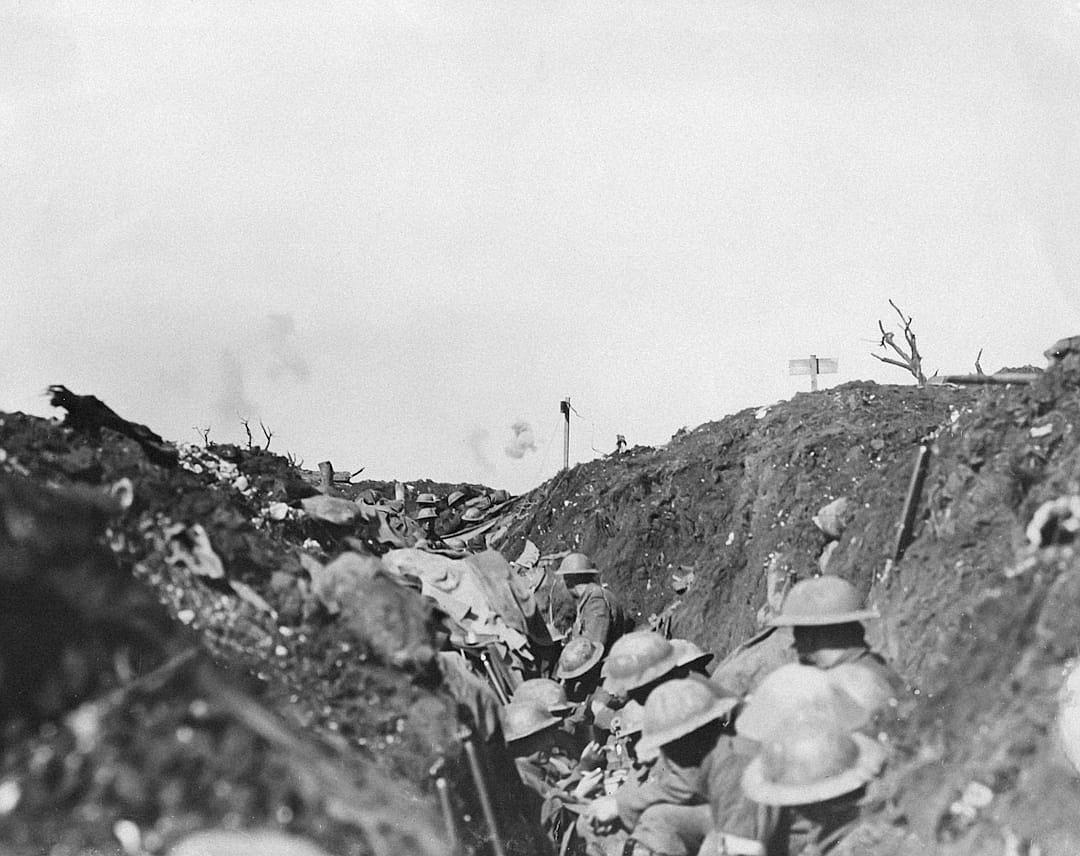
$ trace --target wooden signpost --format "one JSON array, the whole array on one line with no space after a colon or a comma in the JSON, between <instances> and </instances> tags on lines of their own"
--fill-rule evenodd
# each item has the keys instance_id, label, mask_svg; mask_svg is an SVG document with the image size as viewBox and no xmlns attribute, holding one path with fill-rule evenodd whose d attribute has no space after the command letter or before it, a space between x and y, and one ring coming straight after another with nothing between
<instances>
[{"instance_id":1,"label":"wooden signpost","mask_svg":"<svg viewBox=\"0 0 1080 856\"><path fill-rule=\"evenodd\" d=\"M789 360L789 375L810 375L811 381L811 391L818 391L818 386L817 378L820 373L838 373L838 360L834 358L819 358L815 355L810 355L809 359L803 359Z\"/></svg>"}]
</instances>

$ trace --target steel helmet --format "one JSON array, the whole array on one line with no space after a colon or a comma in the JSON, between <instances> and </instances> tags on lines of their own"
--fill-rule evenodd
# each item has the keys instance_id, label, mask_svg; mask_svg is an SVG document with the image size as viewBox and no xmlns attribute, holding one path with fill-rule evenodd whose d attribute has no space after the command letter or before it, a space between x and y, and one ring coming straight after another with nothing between
<instances>
[{"instance_id":1,"label":"steel helmet","mask_svg":"<svg viewBox=\"0 0 1080 856\"><path fill-rule=\"evenodd\" d=\"M556 574L557 576L576 575L590 575L599 576L599 570L592 566L591 560L586 554L574 552L567 555L562 561Z\"/></svg>"},{"instance_id":2,"label":"steel helmet","mask_svg":"<svg viewBox=\"0 0 1080 856\"><path fill-rule=\"evenodd\" d=\"M560 720L535 702L525 701L523 702L513 702L501 708L501 721L504 739L508 743L535 734L555 725L559 725Z\"/></svg>"},{"instance_id":3,"label":"steel helmet","mask_svg":"<svg viewBox=\"0 0 1080 856\"><path fill-rule=\"evenodd\" d=\"M831 681L842 689L873 715L890 708L895 708L899 701L897 694L886 678L879 672L856 662L839 664L827 670L826 674Z\"/></svg>"},{"instance_id":4,"label":"steel helmet","mask_svg":"<svg viewBox=\"0 0 1080 856\"><path fill-rule=\"evenodd\" d=\"M729 715L741 699L732 692L724 689L698 675L693 675L687 678L668 681L657 687L649 696L644 706L642 736L636 749L640 758L654 757L661 747L689 734L707 724Z\"/></svg>"},{"instance_id":5,"label":"steel helmet","mask_svg":"<svg viewBox=\"0 0 1080 856\"><path fill-rule=\"evenodd\" d=\"M603 655L603 648L587 637L579 636L570 640L564 648L560 657L556 673L556 677L560 679L570 679L579 677L585 674L599 662Z\"/></svg>"},{"instance_id":6,"label":"steel helmet","mask_svg":"<svg viewBox=\"0 0 1080 856\"><path fill-rule=\"evenodd\" d=\"M416 503L422 506L433 506L437 504L437 497L432 493L422 493L417 496Z\"/></svg>"},{"instance_id":7,"label":"steel helmet","mask_svg":"<svg viewBox=\"0 0 1080 856\"><path fill-rule=\"evenodd\" d=\"M644 706L635 701L630 700L611 717L611 731L619 737L626 737L641 733L644 720Z\"/></svg>"},{"instance_id":8,"label":"steel helmet","mask_svg":"<svg viewBox=\"0 0 1080 856\"><path fill-rule=\"evenodd\" d=\"M826 575L799 582L791 588L781 607L780 613L772 618L769 623L773 626L817 626L857 622L880 617L875 610L864 608L862 600L854 586L842 578L832 575Z\"/></svg>"},{"instance_id":9,"label":"steel helmet","mask_svg":"<svg viewBox=\"0 0 1080 856\"><path fill-rule=\"evenodd\" d=\"M683 667L701 665L705 665L713 659L714 655L703 650L690 640L682 639L671 639L670 643L675 649L678 660L678 665Z\"/></svg>"},{"instance_id":10,"label":"steel helmet","mask_svg":"<svg viewBox=\"0 0 1080 856\"><path fill-rule=\"evenodd\" d=\"M562 685L554 680L546 678L536 678L525 681L517 687L513 694L512 702L526 701L533 702L546 709L554 715L567 714L573 710L574 706L568 702L565 691Z\"/></svg>"},{"instance_id":11,"label":"steel helmet","mask_svg":"<svg viewBox=\"0 0 1080 856\"><path fill-rule=\"evenodd\" d=\"M678 667L678 657L676 651L669 641L659 634L651 631L638 631L622 635L612 646L602 671L604 678L603 688L612 694L623 695L630 691L649 684Z\"/></svg>"},{"instance_id":12,"label":"steel helmet","mask_svg":"<svg viewBox=\"0 0 1080 856\"><path fill-rule=\"evenodd\" d=\"M750 696L736 723L737 730L740 735L762 742L768 741L784 731L791 721L802 716L814 715L831 722L844 731L854 731L866 725L871 717L870 712L843 689L830 679L827 672L818 668L795 663L789 663L779 667L767 675Z\"/></svg>"},{"instance_id":13,"label":"steel helmet","mask_svg":"<svg viewBox=\"0 0 1080 856\"><path fill-rule=\"evenodd\" d=\"M465 493L459 490L455 490L449 494L446 501L448 507L454 507L462 501L465 497Z\"/></svg>"},{"instance_id":14,"label":"steel helmet","mask_svg":"<svg viewBox=\"0 0 1080 856\"><path fill-rule=\"evenodd\" d=\"M472 507L466 509L461 518L463 521L474 522L482 520L484 516L482 512L477 507Z\"/></svg>"},{"instance_id":15,"label":"steel helmet","mask_svg":"<svg viewBox=\"0 0 1080 856\"><path fill-rule=\"evenodd\" d=\"M755 802L777 806L804 805L825 801L859 789L877 775L884 763L885 750L877 741L858 733L848 733L826 720L808 719L793 723L789 730L764 744L756 758L750 762L743 774L741 784L744 793Z\"/></svg>"},{"instance_id":16,"label":"steel helmet","mask_svg":"<svg viewBox=\"0 0 1080 856\"><path fill-rule=\"evenodd\" d=\"M420 521L433 519L437 519L438 513L434 507L424 507L419 510L416 516L416 520Z\"/></svg>"}]
</instances>

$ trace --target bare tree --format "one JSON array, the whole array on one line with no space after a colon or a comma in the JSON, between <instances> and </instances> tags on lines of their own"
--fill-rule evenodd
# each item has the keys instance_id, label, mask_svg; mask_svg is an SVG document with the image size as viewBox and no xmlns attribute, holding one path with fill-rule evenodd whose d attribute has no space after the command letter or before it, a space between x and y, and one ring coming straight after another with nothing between
<instances>
[{"instance_id":1,"label":"bare tree","mask_svg":"<svg viewBox=\"0 0 1080 856\"><path fill-rule=\"evenodd\" d=\"M193 430L202 438L204 448L208 447L209 443L208 438L211 430L211 426L199 427L201 426L193 426Z\"/></svg>"},{"instance_id":2,"label":"bare tree","mask_svg":"<svg viewBox=\"0 0 1080 856\"><path fill-rule=\"evenodd\" d=\"M977 375L986 375L982 367L980 362L983 351L982 347L980 349L974 363L975 370Z\"/></svg>"},{"instance_id":3,"label":"bare tree","mask_svg":"<svg viewBox=\"0 0 1080 856\"><path fill-rule=\"evenodd\" d=\"M247 449L250 450L253 448L253 438L248 419L238 415L238 416L247 436Z\"/></svg>"},{"instance_id":4,"label":"bare tree","mask_svg":"<svg viewBox=\"0 0 1080 856\"><path fill-rule=\"evenodd\" d=\"M889 303L897 313L903 323L902 330L907 347L907 351L895 341L895 333L886 331L882 322L878 321L881 338L879 346L887 352L890 348L899 358L874 354L870 355L882 362L897 366L906 370L914 376L920 386L926 386L926 377L922 368L922 357L918 350L916 336L911 328L912 316L906 316L890 298Z\"/></svg>"},{"instance_id":5,"label":"bare tree","mask_svg":"<svg viewBox=\"0 0 1080 856\"><path fill-rule=\"evenodd\" d=\"M270 446L270 441L274 433L267 428L260 418L259 423L261 429L263 433L266 440L266 444L264 448L268 451Z\"/></svg>"}]
</instances>

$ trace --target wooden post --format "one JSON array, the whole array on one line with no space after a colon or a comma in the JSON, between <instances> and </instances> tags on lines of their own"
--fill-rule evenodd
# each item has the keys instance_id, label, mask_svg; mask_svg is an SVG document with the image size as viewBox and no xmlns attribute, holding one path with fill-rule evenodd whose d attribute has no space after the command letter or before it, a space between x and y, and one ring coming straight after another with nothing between
<instances>
[{"instance_id":1,"label":"wooden post","mask_svg":"<svg viewBox=\"0 0 1080 856\"><path fill-rule=\"evenodd\" d=\"M320 475L320 483L319 490L324 494L330 494L333 482L334 470L331 461L323 461L318 464Z\"/></svg>"},{"instance_id":2,"label":"wooden post","mask_svg":"<svg viewBox=\"0 0 1080 856\"><path fill-rule=\"evenodd\" d=\"M811 383L811 391L818 391L818 386L817 378L818 376L818 360L816 355L811 354L809 359Z\"/></svg>"},{"instance_id":3,"label":"wooden post","mask_svg":"<svg viewBox=\"0 0 1080 856\"><path fill-rule=\"evenodd\" d=\"M569 465L570 420L570 399L568 395L565 399L560 402L560 409L565 418L564 435L564 461L563 470L568 469Z\"/></svg>"}]
</instances>

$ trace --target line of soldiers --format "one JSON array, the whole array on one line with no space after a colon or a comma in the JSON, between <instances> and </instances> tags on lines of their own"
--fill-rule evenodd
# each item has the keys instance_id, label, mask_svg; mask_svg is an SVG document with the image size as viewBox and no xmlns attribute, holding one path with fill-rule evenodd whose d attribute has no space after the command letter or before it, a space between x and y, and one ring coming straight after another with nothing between
<instances>
[{"instance_id":1,"label":"line of soldiers","mask_svg":"<svg viewBox=\"0 0 1080 856\"><path fill-rule=\"evenodd\" d=\"M503 738L523 781L537 797L532 810L560 851L599 856L722 856L790 856L827 853L857 820L867 785L881 772L887 749L872 736L883 718L894 717L907 694L903 679L866 643L863 622L874 617L851 584L835 576L818 577L794 584L772 625L792 627L796 660L772 671L744 697L707 677L711 656L686 640L669 640L652 631L623 632L621 610L586 556L571 553L558 570L578 604L577 616L553 677L524 681L502 712Z\"/></svg>"}]
</instances>

